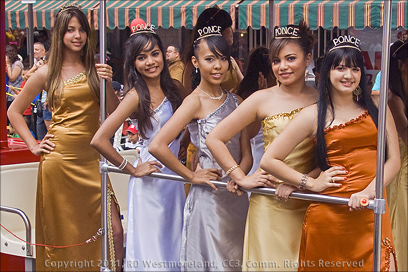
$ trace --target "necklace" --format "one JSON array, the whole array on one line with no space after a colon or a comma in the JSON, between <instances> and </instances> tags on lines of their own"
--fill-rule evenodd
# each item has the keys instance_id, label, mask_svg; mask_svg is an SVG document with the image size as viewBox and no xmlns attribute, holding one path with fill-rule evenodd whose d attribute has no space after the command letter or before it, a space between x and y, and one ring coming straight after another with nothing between
<instances>
[{"instance_id":1,"label":"necklace","mask_svg":"<svg viewBox=\"0 0 408 272\"><path fill-rule=\"evenodd\" d=\"M202 90L198 85L197 88L197 89L208 96L209 97L211 98L209 99L217 100L221 100L222 96L223 98L224 93L223 90L220 96L216 97L210 95L206 92Z\"/></svg>"}]
</instances>

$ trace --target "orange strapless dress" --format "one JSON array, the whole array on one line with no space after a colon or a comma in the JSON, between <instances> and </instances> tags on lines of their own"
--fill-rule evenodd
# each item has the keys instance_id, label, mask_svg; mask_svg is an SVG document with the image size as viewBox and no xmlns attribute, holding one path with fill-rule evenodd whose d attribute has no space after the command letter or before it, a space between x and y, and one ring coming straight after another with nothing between
<instances>
[{"instance_id":1,"label":"orange strapless dress","mask_svg":"<svg viewBox=\"0 0 408 272\"><path fill-rule=\"evenodd\" d=\"M372 271L373 266L374 211L366 209L350 212L348 206L335 204L312 203L307 210L304 221L299 258L299 271ZM340 188L330 188L321 193L326 195L349 198L352 194L363 190L374 178L376 174L377 138L377 129L371 117L366 112L355 119L341 125L328 128L325 133L328 157L331 165L343 166L348 170L347 179ZM381 254L381 271L388 271L390 262L390 254L395 254L392 236L388 205L382 219ZM384 189L384 198L387 196Z\"/></svg>"}]
</instances>

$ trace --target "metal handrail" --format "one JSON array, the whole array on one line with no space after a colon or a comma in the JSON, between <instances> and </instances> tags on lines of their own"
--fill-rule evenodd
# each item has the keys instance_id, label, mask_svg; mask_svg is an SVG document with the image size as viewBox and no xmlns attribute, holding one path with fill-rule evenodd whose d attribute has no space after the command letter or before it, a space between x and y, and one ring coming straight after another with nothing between
<instances>
[{"instance_id":1,"label":"metal handrail","mask_svg":"<svg viewBox=\"0 0 408 272\"><path fill-rule=\"evenodd\" d=\"M26 231L26 243L27 241L26 248L26 255L29 256L33 256L32 250L31 239L31 225L30 221L28 217L22 210L15 208L4 206L0 206L0 211L3 211L11 213L18 214L23 220L25 225Z\"/></svg>"},{"instance_id":2,"label":"metal handrail","mask_svg":"<svg viewBox=\"0 0 408 272\"><path fill-rule=\"evenodd\" d=\"M289 196L289 198L294 199L311 201L315 201L345 205L347 205L349 201L349 198L345 198L318 194L306 193L292 192ZM191 182L186 180L180 176L160 173L152 173L148 176L155 178L166 179L171 180L178 181L191 184ZM261 187L263 188L242 189L247 192L269 195L275 195L276 189L272 188L267 188ZM101 164L101 171L106 172L112 172L126 174L121 170L114 166L107 164ZM226 183L221 181L210 180L216 187L222 188L226 188ZM377 204L375 200L369 200L369 203L366 207L375 211ZM204 184L202 186L208 186L210 185Z\"/></svg>"}]
</instances>

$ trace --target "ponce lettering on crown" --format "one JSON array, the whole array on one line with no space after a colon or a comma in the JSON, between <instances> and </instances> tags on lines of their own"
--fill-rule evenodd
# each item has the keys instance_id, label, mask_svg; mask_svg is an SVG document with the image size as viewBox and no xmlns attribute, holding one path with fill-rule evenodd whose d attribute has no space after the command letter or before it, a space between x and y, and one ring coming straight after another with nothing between
<instances>
[{"instance_id":1,"label":"ponce lettering on crown","mask_svg":"<svg viewBox=\"0 0 408 272\"><path fill-rule=\"evenodd\" d=\"M275 36L289 35L297 37L298 35L299 28L293 27L280 27L275 29Z\"/></svg>"},{"instance_id":2,"label":"ponce lettering on crown","mask_svg":"<svg viewBox=\"0 0 408 272\"><path fill-rule=\"evenodd\" d=\"M340 45L344 43L349 43L353 44L357 47L359 47L360 43L360 41L359 39L349 35L343 35L345 36L340 36L337 38L333 39L333 42L335 47Z\"/></svg>"},{"instance_id":3,"label":"ponce lettering on crown","mask_svg":"<svg viewBox=\"0 0 408 272\"><path fill-rule=\"evenodd\" d=\"M132 34L133 33L137 31L152 31L153 28L154 30L154 25L146 24L142 24L143 23L139 24L136 25L132 26L131 27Z\"/></svg>"},{"instance_id":4,"label":"ponce lettering on crown","mask_svg":"<svg viewBox=\"0 0 408 272\"><path fill-rule=\"evenodd\" d=\"M217 34L221 34L221 26L209 26L205 27L201 28L203 29L198 29L198 32L200 37L204 35Z\"/></svg>"}]
</instances>

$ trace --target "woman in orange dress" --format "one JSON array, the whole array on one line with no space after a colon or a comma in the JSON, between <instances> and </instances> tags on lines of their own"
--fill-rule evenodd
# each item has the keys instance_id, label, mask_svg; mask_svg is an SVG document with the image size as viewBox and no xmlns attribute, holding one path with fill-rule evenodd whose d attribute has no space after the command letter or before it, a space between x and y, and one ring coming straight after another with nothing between
<instances>
[{"instance_id":1,"label":"woman in orange dress","mask_svg":"<svg viewBox=\"0 0 408 272\"><path fill-rule=\"evenodd\" d=\"M260 165L264 170L292 185L297 185L300 190L312 190L320 184L330 182L334 185L324 190L320 194L349 198L348 207L336 204L312 203L308 208L304 219L298 266L299 271L368 271L373 269L374 212L363 207L364 202L375 197L377 142L378 108L367 93L365 75L363 67L363 60L359 46L360 41L353 36L340 36L329 43L322 65L321 82L319 88L320 97L318 104L305 108L273 142L265 153ZM315 139L317 160L321 172L318 178L314 179L287 166L283 161L293 148L305 138ZM386 124L386 138L387 153L384 168L384 185L388 184L398 171L400 165L397 132L389 109ZM394 249L388 207L382 221L381 252L381 271L396 270ZM341 175L336 171L331 170L331 166L340 166L347 171L347 175ZM282 191L280 197L287 198L292 190Z\"/></svg>"}]
</instances>

